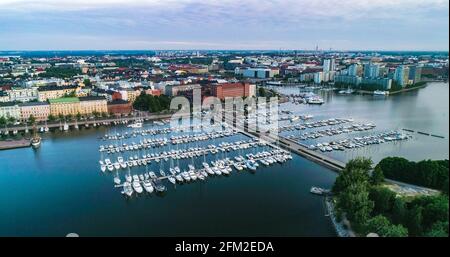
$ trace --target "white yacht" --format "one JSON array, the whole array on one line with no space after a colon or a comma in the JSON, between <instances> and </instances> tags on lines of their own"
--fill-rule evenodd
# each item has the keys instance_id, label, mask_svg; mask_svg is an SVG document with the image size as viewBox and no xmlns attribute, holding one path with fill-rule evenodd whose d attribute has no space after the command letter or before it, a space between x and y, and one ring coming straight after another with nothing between
<instances>
[{"instance_id":1,"label":"white yacht","mask_svg":"<svg viewBox=\"0 0 450 257\"><path fill-rule=\"evenodd\" d=\"M123 193L127 195L127 196L131 196L133 194L133 190L130 182L126 181L123 185Z\"/></svg>"},{"instance_id":2,"label":"white yacht","mask_svg":"<svg viewBox=\"0 0 450 257\"><path fill-rule=\"evenodd\" d=\"M151 193L155 190L154 189L150 181L148 180L144 180L143 182L143 186L146 192Z\"/></svg>"},{"instance_id":3,"label":"white yacht","mask_svg":"<svg viewBox=\"0 0 450 257\"><path fill-rule=\"evenodd\" d=\"M176 184L176 180L175 177L171 176L169 176L168 179L172 184Z\"/></svg>"},{"instance_id":4,"label":"white yacht","mask_svg":"<svg viewBox=\"0 0 450 257\"><path fill-rule=\"evenodd\" d=\"M142 122L136 122L127 126L129 128L142 128L142 124L143 126Z\"/></svg>"},{"instance_id":5,"label":"white yacht","mask_svg":"<svg viewBox=\"0 0 450 257\"><path fill-rule=\"evenodd\" d=\"M143 189L139 181L138 180L134 180L132 183L133 189L138 193L142 193L143 191Z\"/></svg>"}]
</instances>

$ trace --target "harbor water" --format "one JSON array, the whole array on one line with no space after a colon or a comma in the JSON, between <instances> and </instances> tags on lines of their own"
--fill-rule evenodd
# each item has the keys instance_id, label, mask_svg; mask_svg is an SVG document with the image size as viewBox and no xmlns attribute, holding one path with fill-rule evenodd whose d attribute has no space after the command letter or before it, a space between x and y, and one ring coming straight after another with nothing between
<instances>
[{"instance_id":1,"label":"harbor water","mask_svg":"<svg viewBox=\"0 0 450 257\"><path fill-rule=\"evenodd\" d=\"M114 144L114 141L103 141L98 138L107 133L120 133L133 130L120 125L120 127L94 128L44 134L42 146L37 151L30 148L5 151L0 153L2 160L0 178L1 195L0 200L0 236L63 236L69 233L76 233L82 236L275 236L335 236L321 197L309 194L310 186L330 187L334 181L335 173L295 155L294 159L282 164L274 164L268 167L259 167L255 174L248 171L234 171L228 176L210 176L206 180L174 185L164 181L168 191L161 195L145 193L128 198L120 193L121 188L114 188L113 180L115 172L101 172L98 161L102 158L116 159L118 154L107 155L98 152L99 144ZM180 149L190 147L203 147L209 144L218 144L223 141L247 140L251 138L240 134L229 137L178 145ZM142 167L134 167L130 169L130 175L143 173L146 169ZM147 169L155 171L157 175L161 165L153 161ZM152 153L178 147L170 144L164 147L151 149ZM180 160L180 167L185 170L192 160ZM209 161L222 157L224 153L219 153L214 156L209 155L205 157ZM138 142L144 137L138 136L127 139L127 143ZM123 182L128 170L118 171ZM195 160L195 166L200 168L203 156ZM164 162L163 169L167 172L170 166L170 162ZM157 127L146 123L143 128L153 128ZM231 152L226 154L231 158L235 153ZM157 135L152 137L162 137L171 135ZM247 152L258 151L247 148Z\"/></svg>"},{"instance_id":2,"label":"harbor water","mask_svg":"<svg viewBox=\"0 0 450 257\"><path fill-rule=\"evenodd\" d=\"M375 163L387 156L400 156L416 161L426 159L449 159L449 90L448 83L428 83L427 87L390 96L354 95L342 95L332 91L313 91L324 99L324 104L318 105L295 104L291 102L282 104L280 110L291 110L293 114L300 115L310 114L314 116L314 120L337 118L353 118L355 123L372 123L376 125L375 129L362 132L356 132L297 141L308 146L312 144L342 140L343 139L373 135L394 130L403 132L412 136L409 140L372 145L356 149L347 149L343 151L334 151L324 153L341 161L345 161L360 156L370 157ZM293 135L297 136L307 132L323 130L327 128L314 128L304 131L284 131L279 134L285 136ZM298 94L303 91L297 87L279 88L273 88L285 94ZM418 131L443 137L443 138L430 136L417 133ZM414 130L414 132L409 132L402 129ZM288 121L280 124L290 123Z\"/></svg>"}]
</instances>

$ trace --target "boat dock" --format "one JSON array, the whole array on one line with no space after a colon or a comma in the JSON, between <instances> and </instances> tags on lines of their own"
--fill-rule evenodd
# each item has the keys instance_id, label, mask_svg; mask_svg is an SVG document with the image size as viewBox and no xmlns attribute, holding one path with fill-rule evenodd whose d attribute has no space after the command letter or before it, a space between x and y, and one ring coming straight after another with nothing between
<instances>
[{"instance_id":1,"label":"boat dock","mask_svg":"<svg viewBox=\"0 0 450 257\"><path fill-rule=\"evenodd\" d=\"M12 149L30 147L31 145L31 143L30 139L23 139L19 140L10 140L0 141L0 150L5 150Z\"/></svg>"},{"instance_id":2,"label":"boat dock","mask_svg":"<svg viewBox=\"0 0 450 257\"><path fill-rule=\"evenodd\" d=\"M436 138L440 138L444 139L445 137L443 136L430 133L421 131L417 131L410 129L403 128L402 130L413 133L417 133L422 135L436 137Z\"/></svg>"},{"instance_id":3,"label":"boat dock","mask_svg":"<svg viewBox=\"0 0 450 257\"><path fill-rule=\"evenodd\" d=\"M268 135L257 132L250 132L244 128L236 126L234 127L242 133L250 137L258 137L262 139L270 145L278 149L281 147L282 148L286 149L315 162L335 171L341 171L345 167L345 163L342 162L320 153L315 151L310 150L306 147L292 140L281 137L276 138L278 139L273 138ZM230 126L234 123L232 121L228 121ZM271 143L269 142L277 142L275 143Z\"/></svg>"}]
</instances>

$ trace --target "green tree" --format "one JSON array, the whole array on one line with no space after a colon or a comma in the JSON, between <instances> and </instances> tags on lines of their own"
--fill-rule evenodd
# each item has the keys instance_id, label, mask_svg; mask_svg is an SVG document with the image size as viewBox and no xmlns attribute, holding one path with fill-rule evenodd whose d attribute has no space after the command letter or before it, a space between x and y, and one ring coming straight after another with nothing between
<instances>
[{"instance_id":1,"label":"green tree","mask_svg":"<svg viewBox=\"0 0 450 257\"><path fill-rule=\"evenodd\" d=\"M377 166L372 173L371 180L372 185L379 185L384 182L384 177L383 172L381 168Z\"/></svg>"},{"instance_id":2,"label":"green tree","mask_svg":"<svg viewBox=\"0 0 450 257\"><path fill-rule=\"evenodd\" d=\"M59 121L63 121L65 117L62 113L59 113L58 116Z\"/></svg>"},{"instance_id":3,"label":"green tree","mask_svg":"<svg viewBox=\"0 0 450 257\"><path fill-rule=\"evenodd\" d=\"M407 210L405 201L400 197L397 197L394 202L392 210L392 219L394 223L399 224L404 224L406 221Z\"/></svg>"},{"instance_id":4,"label":"green tree","mask_svg":"<svg viewBox=\"0 0 450 257\"><path fill-rule=\"evenodd\" d=\"M369 194L367 191L367 186L363 183L353 183L344 191L339 194L337 202L337 207L342 210L345 211L349 220L356 222L356 225L363 225L368 218L369 218L373 208L374 204L369 198Z\"/></svg>"},{"instance_id":5,"label":"green tree","mask_svg":"<svg viewBox=\"0 0 450 257\"><path fill-rule=\"evenodd\" d=\"M410 235L414 236L418 236L421 235L422 231L422 223L423 219L422 212L423 208L419 206L416 206L407 212L407 216L406 225L408 229Z\"/></svg>"},{"instance_id":6,"label":"green tree","mask_svg":"<svg viewBox=\"0 0 450 257\"><path fill-rule=\"evenodd\" d=\"M3 116L1 116L0 119L0 126L5 126L7 123L7 119Z\"/></svg>"},{"instance_id":7,"label":"green tree","mask_svg":"<svg viewBox=\"0 0 450 257\"><path fill-rule=\"evenodd\" d=\"M381 236L386 237L406 237L408 236L408 232L406 228L405 228L401 225L393 225L385 216L381 215L378 215L374 217L369 219L368 219L365 225L365 229L366 233L376 233Z\"/></svg>"},{"instance_id":8,"label":"green tree","mask_svg":"<svg viewBox=\"0 0 450 257\"><path fill-rule=\"evenodd\" d=\"M76 119L79 121L80 121L82 117L81 113L78 112L76 115Z\"/></svg>"},{"instance_id":9,"label":"green tree","mask_svg":"<svg viewBox=\"0 0 450 257\"><path fill-rule=\"evenodd\" d=\"M374 213L377 214L385 214L390 213L393 207L396 198L396 194L389 189L384 187L374 187L370 189L369 197L374 203Z\"/></svg>"},{"instance_id":10,"label":"green tree","mask_svg":"<svg viewBox=\"0 0 450 257\"><path fill-rule=\"evenodd\" d=\"M346 190L350 185L355 184L361 184L365 186L367 188L368 185L369 175L368 171L358 168L351 168L345 167L340 173L338 177L337 177L332 189L335 194L339 194L342 191Z\"/></svg>"},{"instance_id":11,"label":"green tree","mask_svg":"<svg viewBox=\"0 0 450 257\"><path fill-rule=\"evenodd\" d=\"M48 117L48 119L50 122L54 122L56 119L57 118L53 115L51 113Z\"/></svg>"},{"instance_id":12,"label":"green tree","mask_svg":"<svg viewBox=\"0 0 450 257\"><path fill-rule=\"evenodd\" d=\"M90 80L91 79L85 79L84 78L83 83L86 87L88 87L92 86L92 84Z\"/></svg>"},{"instance_id":13,"label":"green tree","mask_svg":"<svg viewBox=\"0 0 450 257\"><path fill-rule=\"evenodd\" d=\"M8 118L8 122L11 124L14 124L16 120L15 118L11 116L11 117Z\"/></svg>"},{"instance_id":14,"label":"green tree","mask_svg":"<svg viewBox=\"0 0 450 257\"><path fill-rule=\"evenodd\" d=\"M448 228L449 226L448 221L444 222L443 221L439 221L439 222L434 223L431 229L425 233L425 236L430 237L448 237Z\"/></svg>"},{"instance_id":15,"label":"green tree","mask_svg":"<svg viewBox=\"0 0 450 257\"><path fill-rule=\"evenodd\" d=\"M101 115L103 118L107 118L108 117L108 113L106 112L102 112Z\"/></svg>"},{"instance_id":16,"label":"green tree","mask_svg":"<svg viewBox=\"0 0 450 257\"><path fill-rule=\"evenodd\" d=\"M30 115L28 119L28 121L31 125L35 125L36 122L36 118L32 115Z\"/></svg>"},{"instance_id":17,"label":"green tree","mask_svg":"<svg viewBox=\"0 0 450 257\"><path fill-rule=\"evenodd\" d=\"M95 118L98 118L100 116L99 112L95 111L93 111L92 114Z\"/></svg>"},{"instance_id":18,"label":"green tree","mask_svg":"<svg viewBox=\"0 0 450 257\"><path fill-rule=\"evenodd\" d=\"M266 91L263 87L259 87L258 90L258 95L261 97L266 97Z\"/></svg>"}]
</instances>

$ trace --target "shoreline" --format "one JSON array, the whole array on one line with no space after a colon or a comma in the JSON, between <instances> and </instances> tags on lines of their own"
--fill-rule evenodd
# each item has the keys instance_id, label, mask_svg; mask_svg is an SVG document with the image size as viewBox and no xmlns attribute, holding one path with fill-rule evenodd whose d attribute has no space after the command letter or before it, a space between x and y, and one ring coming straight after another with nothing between
<instances>
[{"instance_id":1,"label":"shoreline","mask_svg":"<svg viewBox=\"0 0 450 257\"><path fill-rule=\"evenodd\" d=\"M390 93L385 96L388 96L405 92L407 92L423 88L427 87L429 82L426 82L425 84L418 86L417 86L410 88L405 88L400 90L394 91L387 91ZM361 94L372 95L374 91L362 90L357 90L356 92Z\"/></svg>"},{"instance_id":2,"label":"shoreline","mask_svg":"<svg viewBox=\"0 0 450 257\"><path fill-rule=\"evenodd\" d=\"M346 218L339 222L335 214L335 209L333 201L332 203L332 198L329 196L325 196L325 199L324 199L326 207L327 212L326 216L329 216L331 222L338 237L356 237L355 233L350 229L348 228L350 224Z\"/></svg>"}]
</instances>

